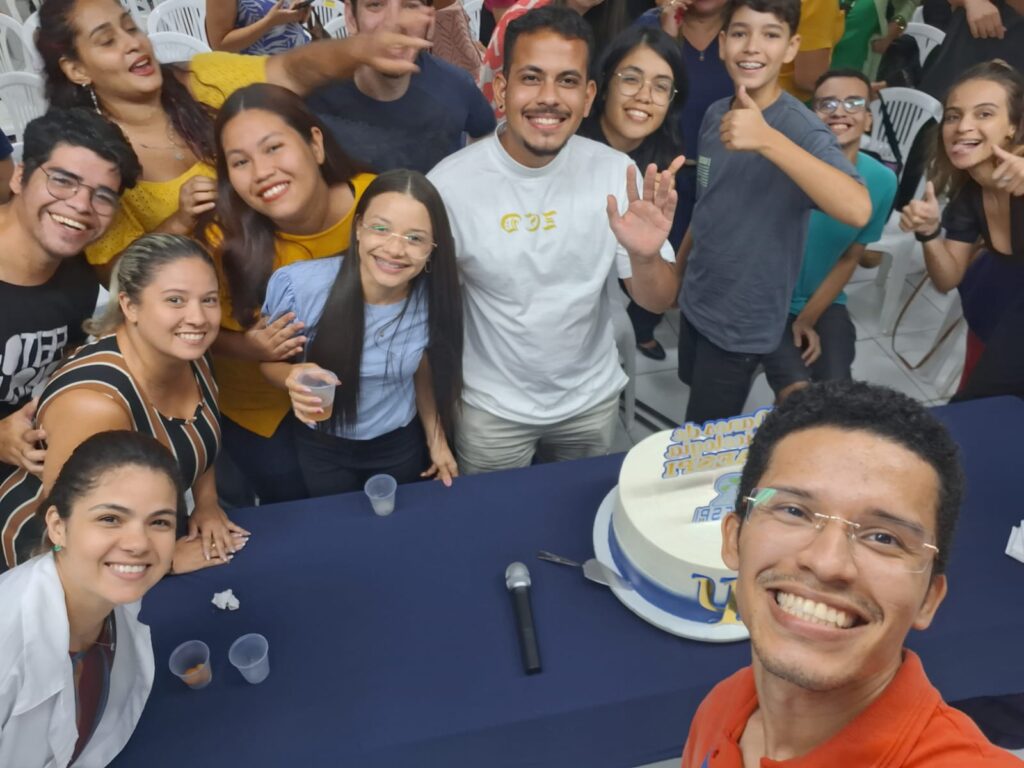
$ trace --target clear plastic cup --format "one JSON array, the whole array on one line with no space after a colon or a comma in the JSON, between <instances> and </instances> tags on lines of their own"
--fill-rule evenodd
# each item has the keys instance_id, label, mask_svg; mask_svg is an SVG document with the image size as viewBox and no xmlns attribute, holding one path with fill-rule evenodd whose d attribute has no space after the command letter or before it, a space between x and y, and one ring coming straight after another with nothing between
<instances>
[{"instance_id":1,"label":"clear plastic cup","mask_svg":"<svg viewBox=\"0 0 1024 768\"><path fill-rule=\"evenodd\" d=\"M323 412L316 416L315 421L326 421L332 417L337 377L331 372L324 369L317 369L304 372L300 375L298 380L300 384L309 388L312 395L320 398L322 404Z\"/></svg>"},{"instance_id":2,"label":"clear plastic cup","mask_svg":"<svg viewBox=\"0 0 1024 768\"><path fill-rule=\"evenodd\" d=\"M369 478L365 484L364 491L369 499L375 513L379 516L388 516L394 511L397 482L394 477L386 474L378 474Z\"/></svg>"},{"instance_id":3,"label":"clear plastic cup","mask_svg":"<svg viewBox=\"0 0 1024 768\"><path fill-rule=\"evenodd\" d=\"M269 657L269 645L265 637L259 634L251 633L242 636L235 640L229 648L228 657L230 663L239 670L245 679L252 684L258 684L264 681L270 672Z\"/></svg>"},{"instance_id":4,"label":"clear plastic cup","mask_svg":"<svg viewBox=\"0 0 1024 768\"><path fill-rule=\"evenodd\" d=\"M181 644L171 653L169 660L169 669L192 689L197 690L204 688L212 681L212 669L210 663L210 649L203 641L192 640Z\"/></svg>"}]
</instances>

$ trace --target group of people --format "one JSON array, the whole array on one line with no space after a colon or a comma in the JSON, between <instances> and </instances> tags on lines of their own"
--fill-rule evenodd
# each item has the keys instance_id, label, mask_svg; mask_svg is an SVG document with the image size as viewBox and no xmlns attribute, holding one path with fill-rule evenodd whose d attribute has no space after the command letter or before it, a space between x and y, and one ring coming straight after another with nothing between
<instances>
[{"instance_id":1,"label":"group of people","mask_svg":"<svg viewBox=\"0 0 1024 768\"><path fill-rule=\"evenodd\" d=\"M607 453L625 380L610 326L614 292L626 292L641 354L665 356L652 335L660 316L679 301L679 378L690 387L687 420L704 421L737 415L760 364L782 403L865 402L882 394L850 386L806 388L814 381L849 379L855 337L841 290L889 216L897 182L891 170L858 149L870 122L871 81L859 69L822 70L810 85L810 108L783 88L787 66L804 85L798 0L696 0L679 19L670 4L609 39L599 59L586 8L558 3L508 9L499 23L500 53L484 96L467 76L424 52L432 10L419 2L356 0L345 4L351 35L261 55L213 52L181 65L159 64L148 39L117 0L44 0L38 36L51 110L26 128L22 161L11 177L12 200L0 207L0 301L7 307L0 328L0 603L25 617L61 607L42 627L19 621L0 637L0 675L0 764L104 765L122 748L149 692L154 659L134 604L163 576L228 563L245 548L249 533L230 519L230 507L346 492L383 471L406 483ZM1006 387L1007 360L1021 360L1008 319L1018 313L1024 219L1024 79L1007 64L992 61L964 74L947 95L933 184L902 212L902 224L924 241L927 266L941 289L973 281L979 315L970 314L971 386L991 395ZM948 509L941 519L915 519L911 526L943 554L914 576L931 611L941 601ZM943 478L949 469L892 430L851 418L824 425L903 445ZM756 531L752 521L725 528L743 579L739 532ZM775 459L752 465L747 490L765 486ZM895 420L929 418L901 400L890 414ZM65 716L55 737L44 733L55 710ZM336 389L331 403L313 390L323 383ZM861 601L857 625L876 618ZM110 296L94 316L102 281Z\"/></svg>"}]
</instances>

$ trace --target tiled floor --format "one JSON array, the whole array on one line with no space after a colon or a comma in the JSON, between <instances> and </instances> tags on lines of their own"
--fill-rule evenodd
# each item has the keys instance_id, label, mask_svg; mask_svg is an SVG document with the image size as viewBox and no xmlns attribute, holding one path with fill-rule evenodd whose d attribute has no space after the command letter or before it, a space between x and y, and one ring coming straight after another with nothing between
<instances>
[{"instance_id":1,"label":"tiled floor","mask_svg":"<svg viewBox=\"0 0 1024 768\"><path fill-rule=\"evenodd\" d=\"M937 336L951 302L957 301L954 296L939 294L929 283L913 301L899 325L895 340L880 333L878 318L883 296L883 288L875 283L875 271L859 270L847 290L849 309L857 331L856 354L853 370L855 378L893 387L931 405L946 402L955 389L964 356L965 330L962 321L928 364L917 371L911 370L897 358L897 351L912 364L916 364L931 347ZM637 355L636 397L677 424L683 421L689 390L676 376L678 311L670 311L654 333L668 353L667 360L656 362ZM613 451L624 451L653 431L638 422L628 429L620 424L613 445ZM755 380L745 411L771 404L774 397L761 373ZM921 273L915 273L908 278L902 292L901 307L921 278Z\"/></svg>"},{"instance_id":2,"label":"tiled floor","mask_svg":"<svg viewBox=\"0 0 1024 768\"><path fill-rule=\"evenodd\" d=\"M873 271L859 270L848 290L848 306L857 331L856 356L853 368L855 378L893 387L931 405L945 403L955 389L964 356L965 330L962 321L939 350L948 352L940 365L929 364L920 371L909 370L898 358L894 349L915 365L934 343L953 297L940 294L928 284L915 299L900 324L895 338L880 334L878 318L883 296L882 288L875 284ZM636 397L676 422L682 422L689 390L676 377L678 312L672 311L657 329L656 336L668 353L666 361L656 362L637 356ZM626 450L652 431L637 422L628 430L620 424L613 446L614 451ZM755 381L745 410L771 404L774 398L762 374ZM909 276L902 293L901 307L921 278L921 272ZM678 768L678 757L640 768ZM1014 753L1024 759L1024 750ZM932 360L942 356L938 352Z\"/></svg>"}]
</instances>

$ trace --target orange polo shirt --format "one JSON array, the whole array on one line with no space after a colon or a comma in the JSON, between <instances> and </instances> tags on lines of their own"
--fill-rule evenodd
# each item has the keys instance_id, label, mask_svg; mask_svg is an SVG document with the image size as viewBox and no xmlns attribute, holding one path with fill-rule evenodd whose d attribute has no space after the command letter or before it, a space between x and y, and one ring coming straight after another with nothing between
<instances>
[{"instance_id":1,"label":"orange polo shirt","mask_svg":"<svg viewBox=\"0 0 1024 768\"><path fill-rule=\"evenodd\" d=\"M944 703L939 693L927 679L918 656L905 649L903 663L893 680L881 695L843 730L808 754L789 760L777 761L762 757L760 768L1020 768L1024 763L1009 753L991 744L969 717ZM758 704L752 668L746 667L717 685L702 702L692 723L682 758L682 768L744 768L738 741Z\"/></svg>"}]
</instances>

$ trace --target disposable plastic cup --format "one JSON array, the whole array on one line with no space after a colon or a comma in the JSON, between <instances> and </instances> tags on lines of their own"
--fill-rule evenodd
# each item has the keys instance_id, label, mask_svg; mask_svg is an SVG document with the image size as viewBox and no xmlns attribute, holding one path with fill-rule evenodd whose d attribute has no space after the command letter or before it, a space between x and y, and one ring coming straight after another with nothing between
<instances>
[{"instance_id":1,"label":"disposable plastic cup","mask_svg":"<svg viewBox=\"0 0 1024 768\"><path fill-rule=\"evenodd\" d=\"M235 640L229 649L228 656L229 662L236 667L247 681L252 684L258 684L264 681L270 672L269 657L269 645L265 637L259 634L251 633L242 636Z\"/></svg>"},{"instance_id":2,"label":"disposable plastic cup","mask_svg":"<svg viewBox=\"0 0 1024 768\"><path fill-rule=\"evenodd\" d=\"M325 368L302 373L299 377L299 383L309 388L312 395L319 397L324 411L315 417L315 421L324 421L330 419L333 413L333 408L336 386L336 376Z\"/></svg>"},{"instance_id":3,"label":"disposable plastic cup","mask_svg":"<svg viewBox=\"0 0 1024 768\"><path fill-rule=\"evenodd\" d=\"M364 491L369 499L375 513L379 516L388 516L394 511L397 482L394 477L386 474L378 474L369 478L364 487Z\"/></svg>"},{"instance_id":4,"label":"disposable plastic cup","mask_svg":"<svg viewBox=\"0 0 1024 768\"><path fill-rule=\"evenodd\" d=\"M204 688L212 681L212 668L210 664L210 649L203 641L192 640L181 644L172 652L169 661L169 669L192 689L197 690Z\"/></svg>"}]
</instances>

